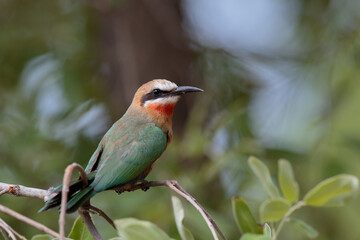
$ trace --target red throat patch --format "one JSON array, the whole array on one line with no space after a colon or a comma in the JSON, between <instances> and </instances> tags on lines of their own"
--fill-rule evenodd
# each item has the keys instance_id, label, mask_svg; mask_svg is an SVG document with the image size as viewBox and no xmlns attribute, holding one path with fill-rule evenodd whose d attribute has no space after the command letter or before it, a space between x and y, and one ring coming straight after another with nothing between
<instances>
[{"instance_id":1,"label":"red throat patch","mask_svg":"<svg viewBox=\"0 0 360 240\"><path fill-rule=\"evenodd\" d=\"M148 103L147 106L150 109L155 112L158 112L165 115L169 116L173 114L173 110L175 103L165 103L167 104L159 103Z\"/></svg>"}]
</instances>

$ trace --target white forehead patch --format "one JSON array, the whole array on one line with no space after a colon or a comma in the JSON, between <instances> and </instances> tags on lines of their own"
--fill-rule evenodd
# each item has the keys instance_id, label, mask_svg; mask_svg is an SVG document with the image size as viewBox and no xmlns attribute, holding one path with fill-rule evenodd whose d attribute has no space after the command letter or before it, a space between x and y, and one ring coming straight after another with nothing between
<instances>
[{"instance_id":1,"label":"white forehead patch","mask_svg":"<svg viewBox=\"0 0 360 240\"><path fill-rule=\"evenodd\" d=\"M178 87L176 84L167 80L158 80L160 81L156 81L153 86L153 89L159 89L163 91L170 91Z\"/></svg>"},{"instance_id":2,"label":"white forehead patch","mask_svg":"<svg viewBox=\"0 0 360 240\"><path fill-rule=\"evenodd\" d=\"M170 97L158 98L150 100L147 100L144 105L146 108L148 104L152 104L154 103L161 104L165 104L174 103L174 104L179 100L180 96L168 96Z\"/></svg>"}]
</instances>

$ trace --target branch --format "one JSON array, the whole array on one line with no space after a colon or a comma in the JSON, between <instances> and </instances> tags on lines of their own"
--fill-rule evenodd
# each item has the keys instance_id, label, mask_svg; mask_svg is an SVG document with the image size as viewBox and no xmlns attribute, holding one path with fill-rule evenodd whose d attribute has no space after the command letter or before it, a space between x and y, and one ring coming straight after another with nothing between
<instances>
[{"instance_id":1,"label":"branch","mask_svg":"<svg viewBox=\"0 0 360 240\"><path fill-rule=\"evenodd\" d=\"M81 176L81 180L83 181L83 187L85 187L88 185L88 181L84 170L80 165L76 163L71 163L73 164L68 165L65 171L63 179L62 191L61 202L61 209L60 213L59 222L60 240L64 240L65 238L65 225L66 205L68 196L70 180L71 180L71 175L74 169L78 170ZM96 236L93 236L95 240L97 240L98 239L94 237ZM83 219L85 224L86 224L84 217ZM90 222L92 223L91 220L90 218Z\"/></svg>"},{"instance_id":2,"label":"branch","mask_svg":"<svg viewBox=\"0 0 360 240\"><path fill-rule=\"evenodd\" d=\"M65 216L66 210L67 194L62 194L61 209L59 220L59 224L60 234L57 233L43 225L12 210L4 206L0 205L0 210L7 214L16 218L36 228L57 238L61 239L65 239ZM49 190L27 187L20 185L9 184L0 182L0 196L4 194L10 194L15 196L30 197L37 198L47 201L57 193L51 194L51 187ZM79 172L83 181L83 187L87 187L88 183L86 176L86 174L81 166L75 163L73 163L66 168L63 180L63 193L67 193L69 190L69 186L71 174L74 169L77 169ZM94 226L88 213L87 214L84 210L79 213L82 217L85 224L89 230L95 240L101 239L101 237ZM7 232L12 239L16 239L15 234L20 238L25 239L24 237L19 234L4 222L0 218L0 231L3 237L5 233L1 230L3 229ZM94 210L98 215L104 217L113 227L115 226L112 220L101 210L90 205L90 209ZM90 229L92 225L95 230Z\"/></svg>"},{"instance_id":3,"label":"branch","mask_svg":"<svg viewBox=\"0 0 360 240\"><path fill-rule=\"evenodd\" d=\"M198 210L205 220L208 225L209 228L213 235L214 239L218 240L215 230L217 231L223 240L226 240L226 238L211 216L207 213L203 207L198 203L194 197L193 197L180 186L177 182L178 181L165 181L167 182L167 186L177 193L182 196L188 201Z\"/></svg>"},{"instance_id":4,"label":"branch","mask_svg":"<svg viewBox=\"0 0 360 240\"><path fill-rule=\"evenodd\" d=\"M112 219L100 209L94 206L90 205L89 206L89 211L90 209L92 213L102 217L116 230L117 230L115 225Z\"/></svg>"},{"instance_id":5,"label":"branch","mask_svg":"<svg viewBox=\"0 0 360 240\"><path fill-rule=\"evenodd\" d=\"M3 236L4 240L9 240L9 239L6 234L3 230L3 228L0 228L0 231L1 235ZM1 227L1 221L0 223L0 227Z\"/></svg>"},{"instance_id":6,"label":"branch","mask_svg":"<svg viewBox=\"0 0 360 240\"><path fill-rule=\"evenodd\" d=\"M0 196L4 194L10 194L16 196L27 197L38 198L44 200L42 201L46 201L51 198L51 189L47 190L35 188L27 187L20 185L8 184L0 182Z\"/></svg>"},{"instance_id":7,"label":"branch","mask_svg":"<svg viewBox=\"0 0 360 240\"><path fill-rule=\"evenodd\" d=\"M91 219L88 209L84 208L85 207L80 207L78 210L79 215L81 216L85 225L94 239L95 240L102 240L102 238L98 231L97 230Z\"/></svg>"},{"instance_id":8,"label":"branch","mask_svg":"<svg viewBox=\"0 0 360 240\"><path fill-rule=\"evenodd\" d=\"M0 205L0 211L15 218L28 224L40 230L41 231L46 233L54 237L59 238L60 235L54 231L50 229L44 225L33 220L27 217L8 208L2 205Z\"/></svg>"},{"instance_id":9,"label":"branch","mask_svg":"<svg viewBox=\"0 0 360 240\"><path fill-rule=\"evenodd\" d=\"M111 188L114 190L119 194L120 194L125 191L129 191L127 192L134 191L140 189L148 189L149 187L166 186L177 193L183 197L189 202L197 209L204 219L208 226L211 232L214 239L218 240L218 236L217 236L216 232L218 232L222 239L225 240L227 239L215 222L211 217L205 210L196 200L194 197L193 197L187 192L174 180L166 180L164 181L153 181L147 182L145 181L139 184L132 185L130 184L126 184L119 187Z\"/></svg>"},{"instance_id":10,"label":"branch","mask_svg":"<svg viewBox=\"0 0 360 240\"><path fill-rule=\"evenodd\" d=\"M221 239L226 240L226 238L210 215L206 211L199 203L174 180L168 180L164 181L155 181L145 182L138 184L126 184L119 187L111 188L119 194L123 193L125 191L134 191L140 189L145 190L151 187L166 186L183 197L197 209L206 222L215 240L219 240L216 232L220 235ZM70 178L73 170L76 169L79 171L84 182L83 186L87 186L87 180L86 175L83 169L80 165L73 163L66 168L63 180L62 198L61 205L61 210L59 220L60 235L56 235L61 239L64 239L65 235L65 223L66 205L69 188ZM2 183L0 181L0 196L5 193L17 196L32 197L43 199L45 201L52 197L51 191L40 189L27 187L19 185L14 185ZM82 213L79 212L88 228L92 225L95 229L93 233L89 230L94 239L100 239L102 238L96 238L95 230L98 233L89 216L84 212L91 210L95 211L98 215L102 217L114 227L113 221L101 210L93 206L89 205L88 207L83 206ZM33 226L35 225L21 219L19 219ZM30 219L32 221L45 227L45 226ZM47 233L49 233L41 229L39 229Z\"/></svg>"},{"instance_id":11,"label":"branch","mask_svg":"<svg viewBox=\"0 0 360 240\"><path fill-rule=\"evenodd\" d=\"M6 234L7 233L12 240L16 240L16 238L14 234L15 231L4 221L0 218L0 230L4 238L4 239L8 240L9 239ZM5 232L1 231L4 230Z\"/></svg>"},{"instance_id":12,"label":"branch","mask_svg":"<svg viewBox=\"0 0 360 240\"><path fill-rule=\"evenodd\" d=\"M0 224L3 229L8 232L9 236L11 236L13 239L13 234L14 234L19 238L25 240L27 239L22 235L17 232L12 228L4 221L0 218ZM14 239L16 240L16 238Z\"/></svg>"}]
</instances>

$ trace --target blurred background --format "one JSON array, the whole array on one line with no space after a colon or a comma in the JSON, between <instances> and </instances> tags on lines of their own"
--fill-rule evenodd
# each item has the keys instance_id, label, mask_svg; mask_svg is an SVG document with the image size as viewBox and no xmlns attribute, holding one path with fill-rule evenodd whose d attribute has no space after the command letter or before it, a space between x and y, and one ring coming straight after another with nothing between
<instances>
[{"instance_id":1,"label":"blurred background","mask_svg":"<svg viewBox=\"0 0 360 240\"><path fill-rule=\"evenodd\" d=\"M239 239L240 234L232 217L231 196L238 195L245 198L256 216L259 203L267 197L247 165L248 155L254 155L265 161L276 177L278 158L285 158L292 162L302 195L321 180L339 173L348 173L360 176L360 0L348 0L289 1L283 0L199 0L163 1L159 0L77 1L73 0L35 1L1 0L0 8L0 181L47 189L60 183L65 167L73 161L85 166L104 133L126 110L136 89L143 83L155 78L166 78L180 85L189 85L203 88L206 92L186 96L177 106L174 113L174 139L154 168L147 180L176 179L209 211L229 239ZM179 239L171 211L170 190L163 188L153 188L145 193L140 191L118 195L114 192L100 193L91 202L114 218L134 217L154 222L173 237ZM305 209L296 214L320 231L319 239L360 239L360 205L357 199L342 208ZM0 197L0 203L57 230L58 214L56 210L38 214L37 210L44 204L37 199L26 199L5 195ZM195 235L196 239L210 239L210 234L199 214L183 200L185 207L185 223ZM40 232L14 219L0 214L2 218L16 230L28 237ZM115 231L101 218L95 217L96 224L105 239L116 236ZM288 225L279 239L306 239ZM76 215L68 215L68 230Z\"/></svg>"}]
</instances>

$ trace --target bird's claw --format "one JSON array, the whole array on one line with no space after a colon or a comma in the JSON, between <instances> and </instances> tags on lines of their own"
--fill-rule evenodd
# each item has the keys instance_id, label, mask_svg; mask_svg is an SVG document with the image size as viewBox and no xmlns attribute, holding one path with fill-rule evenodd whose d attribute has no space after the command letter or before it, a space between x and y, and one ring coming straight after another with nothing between
<instances>
[{"instance_id":1,"label":"bird's claw","mask_svg":"<svg viewBox=\"0 0 360 240\"><path fill-rule=\"evenodd\" d=\"M115 190L115 192L119 195L125 191L121 189L122 190Z\"/></svg>"},{"instance_id":2,"label":"bird's claw","mask_svg":"<svg viewBox=\"0 0 360 240\"><path fill-rule=\"evenodd\" d=\"M149 182L145 180L141 180L140 186L141 190L146 191L149 189L148 182L149 184Z\"/></svg>"},{"instance_id":3,"label":"bird's claw","mask_svg":"<svg viewBox=\"0 0 360 240\"><path fill-rule=\"evenodd\" d=\"M142 184L141 189L146 192L149 188L149 186L145 186L143 185Z\"/></svg>"}]
</instances>

